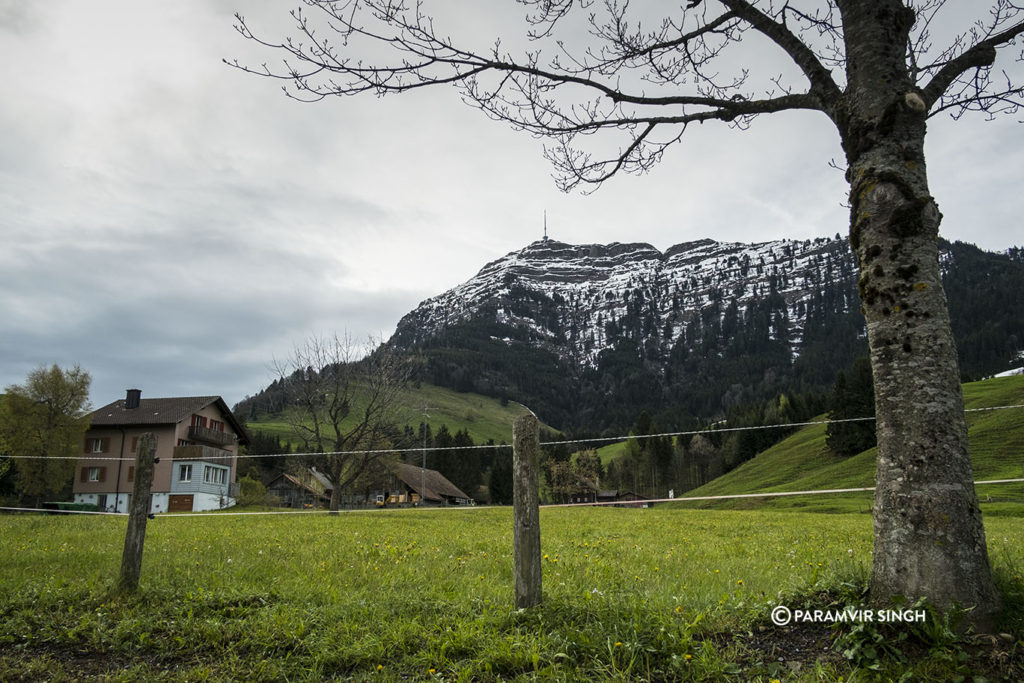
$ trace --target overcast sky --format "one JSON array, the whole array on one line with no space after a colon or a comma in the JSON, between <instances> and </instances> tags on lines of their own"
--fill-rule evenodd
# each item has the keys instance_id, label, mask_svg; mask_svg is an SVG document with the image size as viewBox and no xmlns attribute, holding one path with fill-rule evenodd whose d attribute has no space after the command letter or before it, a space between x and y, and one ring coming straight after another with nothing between
<instances>
[{"instance_id":1,"label":"overcast sky","mask_svg":"<svg viewBox=\"0 0 1024 683\"><path fill-rule=\"evenodd\" d=\"M649 175L615 178L592 196L557 191L540 142L485 118L447 88L382 99L370 97L301 104L283 97L278 84L230 69L221 59L272 60L234 32L232 13L242 11L254 26L283 35L295 0L180 0L154 3L135 0L0 0L0 321L0 387L19 382L38 366L79 364L93 375L93 405L116 400L131 386L150 396L220 394L231 404L270 383L269 364L308 334L347 332L357 339L391 334L398 319L421 301L471 277L486 263L541 237L544 210L552 238L572 243L648 242L661 249L695 238L748 241L847 234L846 183L827 162L842 159L836 135L822 115L793 113L761 118L745 133L708 123L677 147ZM1024 166L1024 129L1013 116L991 123L979 118L931 123L927 150L931 185L944 216L943 235L999 250L1021 242L1017 219ZM455 13L444 30L486 37L521 12L511 0L495 0L472 7L501 7L503 13Z\"/></svg>"}]
</instances>

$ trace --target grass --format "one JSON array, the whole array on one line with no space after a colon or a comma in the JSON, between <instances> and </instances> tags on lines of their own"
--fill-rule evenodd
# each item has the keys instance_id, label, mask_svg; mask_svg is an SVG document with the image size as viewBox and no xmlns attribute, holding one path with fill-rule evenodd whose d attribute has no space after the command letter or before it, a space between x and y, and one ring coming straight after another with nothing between
<instances>
[{"instance_id":1,"label":"grass","mask_svg":"<svg viewBox=\"0 0 1024 683\"><path fill-rule=\"evenodd\" d=\"M542 607L521 612L512 609L511 511L506 508L375 512L329 516L157 517L148 527L141 591L135 596L114 593L124 531L124 518L77 516L0 516L4 562L0 567L0 680L325 680L488 680L511 679L594 680L871 680L872 671L854 666L828 645L832 634L772 628L767 616L773 605L819 607L860 594L870 565L871 523L867 516L667 509L542 509L544 598ZM1020 630L1024 519L987 519L990 556L1013 609L1005 628ZM949 679L966 671L992 676L990 661L949 661L949 647L913 662L882 662L883 675Z\"/></svg>"},{"instance_id":2,"label":"grass","mask_svg":"<svg viewBox=\"0 0 1024 683\"><path fill-rule=\"evenodd\" d=\"M820 424L805 427L732 471L684 495L689 496L727 495L741 493L857 488L874 486L876 452L874 448L848 458L841 458L830 452L825 443L825 426ZM968 412L968 435L976 480L1022 478L1024 474L1024 409ZM873 493L867 492L821 496L750 499L700 503L704 507L735 509L765 508L826 512L870 512ZM1024 376L1014 376L964 384L965 408L972 409L1024 404ZM983 511L989 515L1024 515L1024 484L978 486ZM815 420L824 420L827 416L821 415Z\"/></svg>"},{"instance_id":3,"label":"grass","mask_svg":"<svg viewBox=\"0 0 1024 683\"><path fill-rule=\"evenodd\" d=\"M466 429L476 444L483 444L492 439L496 444L512 443L512 423L525 411L520 404L513 402L502 405L500 400L476 394L459 392L438 386L423 383L409 389L404 393L398 413L397 424L411 426L415 429L424 421L423 406L427 407L428 421L434 434L444 424L452 434ZM295 438L292 429L288 423L272 416L262 416L247 423L251 430L259 430L280 438L286 443ZM360 407L357 403L353 408L357 413Z\"/></svg>"}]
</instances>

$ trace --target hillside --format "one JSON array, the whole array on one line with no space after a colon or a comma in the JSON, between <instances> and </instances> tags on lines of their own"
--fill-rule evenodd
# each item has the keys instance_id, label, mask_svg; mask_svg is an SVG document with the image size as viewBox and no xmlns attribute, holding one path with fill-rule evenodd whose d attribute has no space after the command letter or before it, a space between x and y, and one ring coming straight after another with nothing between
<instances>
[{"instance_id":1,"label":"hillside","mask_svg":"<svg viewBox=\"0 0 1024 683\"><path fill-rule=\"evenodd\" d=\"M841 458L832 454L825 445L825 425L813 425L802 429L733 470L701 487L685 493L685 497L753 493L869 487L874 485L875 448L849 458ZM968 413L970 447L977 480L1024 477L1024 408ZM738 500L700 503L700 507L738 508L762 507L822 511L869 511L872 493L860 493ZM1018 375L973 382L964 385L965 404L968 409L1024 404L1024 376ZM1024 515L1024 484L980 486L978 490L986 514L1007 514Z\"/></svg>"},{"instance_id":2,"label":"hillside","mask_svg":"<svg viewBox=\"0 0 1024 683\"><path fill-rule=\"evenodd\" d=\"M461 393L454 390L425 383L408 388L403 397L398 413L398 427L407 425L418 431L419 425L424 422L424 405L428 416L425 420L434 433L444 424L452 434L465 429L476 444L483 444L492 439L496 444L512 442L512 423L523 411L522 406L514 402L503 402L497 399L471 393ZM291 427L277 416L258 415L247 422L248 428L253 431L260 431L277 437L287 444L293 439Z\"/></svg>"}]
</instances>

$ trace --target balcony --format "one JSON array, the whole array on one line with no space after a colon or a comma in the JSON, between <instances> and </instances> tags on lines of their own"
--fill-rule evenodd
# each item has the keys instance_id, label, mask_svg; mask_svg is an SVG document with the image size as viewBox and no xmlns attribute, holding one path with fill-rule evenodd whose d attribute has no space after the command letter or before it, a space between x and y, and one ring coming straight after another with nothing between
<instances>
[{"instance_id":1,"label":"balcony","mask_svg":"<svg viewBox=\"0 0 1024 683\"><path fill-rule=\"evenodd\" d=\"M173 460L201 460L210 462L215 464L230 465L231 459L235 457L235 454L222 449L204 445L190 445L186 446L178 446L173 449L172 456Z\"/></svg>"},{"instance_id":2,"label":"balcony","mask_svg":"<svg viewBox=\"0 0 1024 683\"><path fill-rule=\"evenodd\" d=\"M237 439L236 435L200 426L190 426L188 430L187 440L202 443L210 444L216 446L223 446L235 443Z\"/></svg>"}]
</instances>

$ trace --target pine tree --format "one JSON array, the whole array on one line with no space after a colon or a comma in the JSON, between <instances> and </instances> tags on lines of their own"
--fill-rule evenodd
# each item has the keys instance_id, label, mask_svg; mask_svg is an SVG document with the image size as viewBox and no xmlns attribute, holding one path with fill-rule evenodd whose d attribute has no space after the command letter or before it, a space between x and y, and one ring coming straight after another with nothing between
<instances>
[{"instance_id":1,"label":"pine tree","mask_svg":"<svg viewBox=\"0 0 1024 683\"><path fill-rule=\"evenodd\" d=\"M866 357L858 357L847 372L841 371L837 374L829 404L829 420L839 420L857 418L873 418L875 414L873 382L870 363ZM854 455L877 445L875 425L873 419L853 422L830 422L826 429L826 445L836 454L845 457Z\"/></svg>"}]
</instances>

